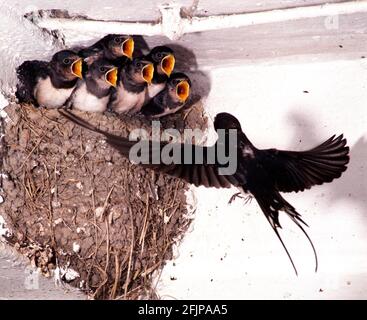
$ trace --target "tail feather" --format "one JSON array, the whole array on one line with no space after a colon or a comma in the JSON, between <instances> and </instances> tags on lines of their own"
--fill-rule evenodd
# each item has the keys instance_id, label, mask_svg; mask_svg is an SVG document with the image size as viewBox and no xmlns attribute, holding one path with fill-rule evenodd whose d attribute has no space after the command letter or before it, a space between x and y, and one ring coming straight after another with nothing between
<instances>
[{"instance_id":1,"label":"tail feather","mask_svg":"<svg viewBox=\"0 0 367 320\"><path fill-rule=\"evenodd\" d=\"M72 122L77 124L82 127L94 132L104 135L106 138L108 143L112 145L118 149L123 156L128 157L130 149L137 141L131 141L127 139L124 139L119 136L114 135L104 131L92 125L86 121L72 113L66 110L62 109L58 109L59 113Z\"/></svg>"},{"instance_id":2,"label":"tail feather","mask_svg":"<svg viewBox=\"0 0 367 320\"><path fill-rule=\"evenodd\" d=\"M290 254L281 237L277 229L282 227L279 222L279 211L285 211L291 219L301 230L308 240L312 248L314 254L315 260L315 273L318 268L318 259L316 250L313 243L311 239L303 227L302 224L308 227L294 207L287 202L278 192L275 191L271 193L253 194L268 221L281 243L295 271L296 275L298 275L297 269Z\"/></svg>"}]
</instances>

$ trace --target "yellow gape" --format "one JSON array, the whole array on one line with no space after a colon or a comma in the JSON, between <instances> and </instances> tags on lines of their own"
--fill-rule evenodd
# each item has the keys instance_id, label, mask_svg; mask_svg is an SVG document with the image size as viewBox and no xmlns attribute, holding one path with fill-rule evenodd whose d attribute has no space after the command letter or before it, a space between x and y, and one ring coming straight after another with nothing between
<instances>
[{"instance_id":1,"label":"yellow gape","mask_svg":"<svg viewBox=\"0 0 367 320\"><path fill-rule=\"evenodd\" d=\"M161 64L162 71L163 71L169 78L175 66L175 58L173 54L169 54L162 59Z\"/></svg>"},{"instance_id":2,"label":"yellow gape","mask_svg":"<svg viewBox=\"0 0 367 320\"><path fill-rule=\"evenodd\" d=\"M150 63L143 67L142 71L142 76L145 81L149 84L151 84L154 74L154 65L151 63Z\"/></svg>"},{"instance_id":3,"label":"yellow gape","mask_svg":"<svg viewBox=\"0 0 367 320\"><path fill-rule=\"evenodd\" d=\"M117 83L118 68L116 67L115 67L111 69L105 74L105 79L107 83L108 83L114 87L116 87Z\"/></svg>"},{"instance_id":4,"label":"yellow gape","mask_svg":"<svg viewBox=\"0 0 367 320\"><path fill-rule=\"evenodd\" d=\"M71 68L71 70L72 74L82 79L82 64L83 60L81 58L72 63Z\"/></svg>"},{"instance_id":5,"label":"yellow gape","mask_svg":"<svg viewBox=\"0 0 367 320\"><path fill-rule=\"evenodd\" d=\"M185 102L189 96L190 94L190 87L189 83L185 80L182 80L176 87L176 94L179 99L181 102Z\"/></svg>"},{"instance_id":6,"label":"yellow gape","mask_svg":"<svg viewBox=\"0 0 367 320\"><path fill-rule=\"evenodd\" d=\"M129 38L122 43L122 48L123 54L129 58L130 59L132 59L134 51L134 42L133 38Z\"/></svg>"}]
</instances>

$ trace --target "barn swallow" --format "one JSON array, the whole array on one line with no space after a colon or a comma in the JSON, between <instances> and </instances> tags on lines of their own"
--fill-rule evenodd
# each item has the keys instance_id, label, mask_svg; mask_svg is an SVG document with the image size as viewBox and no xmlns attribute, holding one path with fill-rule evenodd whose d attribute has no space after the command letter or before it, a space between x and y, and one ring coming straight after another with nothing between
<instances>
[{"instance_id":1,"label":"barn swallow","mask_svg":"<svg viewBox=\"0 0 367 320\"><path fill-rule=\"evenodd\" d=\"M91 46L87 48L82 49L77 53L86 60L87 65L91 65L95 61L99 59L103 58L112 62L117 66L125 63L127 59L132 59L134 51L134 39L130 36L115 34L109 34L104 37Z\"/></svg>"},{"instance_id":2,"label":"barn swallow","mask_svg":"<svg viewBox=\"0 0 367 320\"><path fill-rule=\"evenodd\" d=\"M187 102L191 92L191 82L189 78L185 74L181 73L173 73L169 79L164 90L159 93L142 108L142 114L151 118L157 118L162 117L166 115L171 114L176 112L185 106Z\"/></svg>"},{"instance_id":3,"label":"barn swallow","mask_svg":"<svg viewBox=\"0 0 367 320\"><path fill-rule=\"evenodd\" d=\"M77 85L66 105L67 108L79 109L79 110L91 112L102 112L106 111L110 97L111 89L112 87L116 87L117 80L118 68L116 67L107 60L103 59L98 59L88 69L85 75L84 79L79 80Z\"/></svg>"},{"instance_id":4,"label":"barn swallow","mask_svg":"<svg viewBox=\"0 0 367 320\"><path fill-rule=\"evenodd\" d=\"M333 136L316 147L306 151L286 151L274 149L258 149L250 141L242 130L240 123L234 116L228 113L219 113L214 119L214 128L218 133L221 129L225 134L225 139L220 142L219 138L213 146L204 147L182 143L177 144L181 155L181 163L165 164L161 162L157 164L150 163L143 166L184 180L196 186L200 186L222 188L237 187L241 193L249 193L254 197L281 243L296 273L297 269L278 231L281 226L279 222L279 212L283 211L302 231L310 243L314 252L317 272L318 264L316 251L311 240L303 227L307 225L293 206L282 197L281 192L297 192L309 189L313 186L328 183L341 176L346 169L349 161L349 148L343 135ZM99 133L105 136L106 142L119 151L122 156L130 157L130 151L137 142L105 132L91 125L75 115L62 113L69 120L85 128ZM234 173L224 175L220 170L223 165L219 160L209 161L208 155L216 154L215 150L224 146L227 151L232 140L235 140L235 158L238 162ZM153 151L162 149L169 143L167 142L156 142L150 140L147 147L140 150L141 154L147 153L151 160ZM197 163L195 155L201 153L203 161ZM191 158L187 160L187 154L187 150L191 150ZM235 139L230 134L233 129L235 133Z\"/></svg>"},{"instance_id":5,"label":"barn swallow","mask_svg":"<svg viewBox=\"0 0 367 320\"><path fill-rule=\"evenodd\" d=\"M111 110L117 113L123 113L134 114L140 111L143 106L148 101L147 92L147 88L151 83L154 73L154 64L142 57L135 58L122 67L119 72L119 77L116 89L111 96L110 107Z\"/></svg>"},{"instance_id":6,"label":"barn swallow","mask_svg":"<svg viewBox=\"0 0 367 320\"><path fill-rule=\"evenodd\" d=\"M152 80L152 84L148 88L148 94L150 98L154 97L160 92L164 89L168 79L173 71L175 66L175 57L172 49L168 47L164 46L158 46L153 48L147 56L147 60L153 62L155 70L154 76Z\"/></svg>"},{"instance_id":7,"label":"barn swallow","mask_svg":"<svg viewBox=\"0 0 367 320\"><path fill-rule=\"evenodd\" d=\"M82 60L75 52L68 50L64 50L55 54L52 58L50 62L40 61L26 61L20 65L17 69L18 82L17 87L16 96L21 103L32 103L36 106L43 106L49 108L57 108L63 106L71 94L76 85L79 78L82 78Z\"/></svg>"}]
</instances>

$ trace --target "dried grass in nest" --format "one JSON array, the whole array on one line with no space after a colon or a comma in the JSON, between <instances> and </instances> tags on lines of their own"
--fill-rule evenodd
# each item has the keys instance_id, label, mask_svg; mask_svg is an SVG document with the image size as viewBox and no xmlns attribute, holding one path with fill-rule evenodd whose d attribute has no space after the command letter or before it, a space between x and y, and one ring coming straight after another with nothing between
<instances>
[{"instance_id":1,"label":"dried grass in nest","mask_svg":"<svg viewBox=\"0 0 367 320\"><path fill-rule=\"evenodd\" d=\"M180 180L146 170L132 164L107 145L101 136L78 127L59 116L56 110L37 110L30 106L21 106L13 104L6 109L10 119L5 125L5 143L7 151L3 160L3 194L6 200L0 207L0 214L4 215L14 233L9 241L47 275L54 269L63 270L61 277L84 290L97 299L118 299L157 298L152 282L152 273L160 270L167 260L172 258L172 246L186 231L191 221L186 216L186 184ZM108 131L125 136L134 128L146 128L149 132L151 124L144 119L120 118L112 115L77 113L88 121ZM162 128L206 128L206 121L202 113L202 106L198 104L188 112L170 117L162 123ZM68 268L78 272L79 277L72 279L65 273Z\"/></svg>"}]
</instances>

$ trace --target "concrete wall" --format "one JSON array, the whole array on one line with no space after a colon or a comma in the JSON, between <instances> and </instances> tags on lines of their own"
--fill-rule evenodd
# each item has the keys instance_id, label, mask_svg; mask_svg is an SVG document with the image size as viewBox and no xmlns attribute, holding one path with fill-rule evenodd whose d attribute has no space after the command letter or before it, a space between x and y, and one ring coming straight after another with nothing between
<instances>
[{"instance_id":1,"label":"concrete wall","mask_svg":"<svg viewBox=\"0 0 367 320\"><path fill-rule=\"evenodd\" d=\"M281 233L298 268L299 278L295 275L283 249L255 201L248 205L239 199L231 205L226 204L235 190L211 190L203 188L194 188L198 207L193 225L193 231L187 236L178 250L179 258L165 268L161 277L161 294L167 298L171 296L178 298L253 299L258 298L299 299L367 298L367 125L367 63L365 59L312 62L312 57L307 61L272 62L215 69L210 72L212 84L206 106L211 117L222 111L230 112L238 117L246 134L257 147L300 150L312 147L334 134L344 133L351 150L351 161L348 169L340 180L297 194L284 194L285 198L293 204L310 226L307 230L317 249L320 263L318 272L314 274L314 261L312 251L305 237L284 214L279 218L283 227Z\"/></svg>"}]
</instances>

